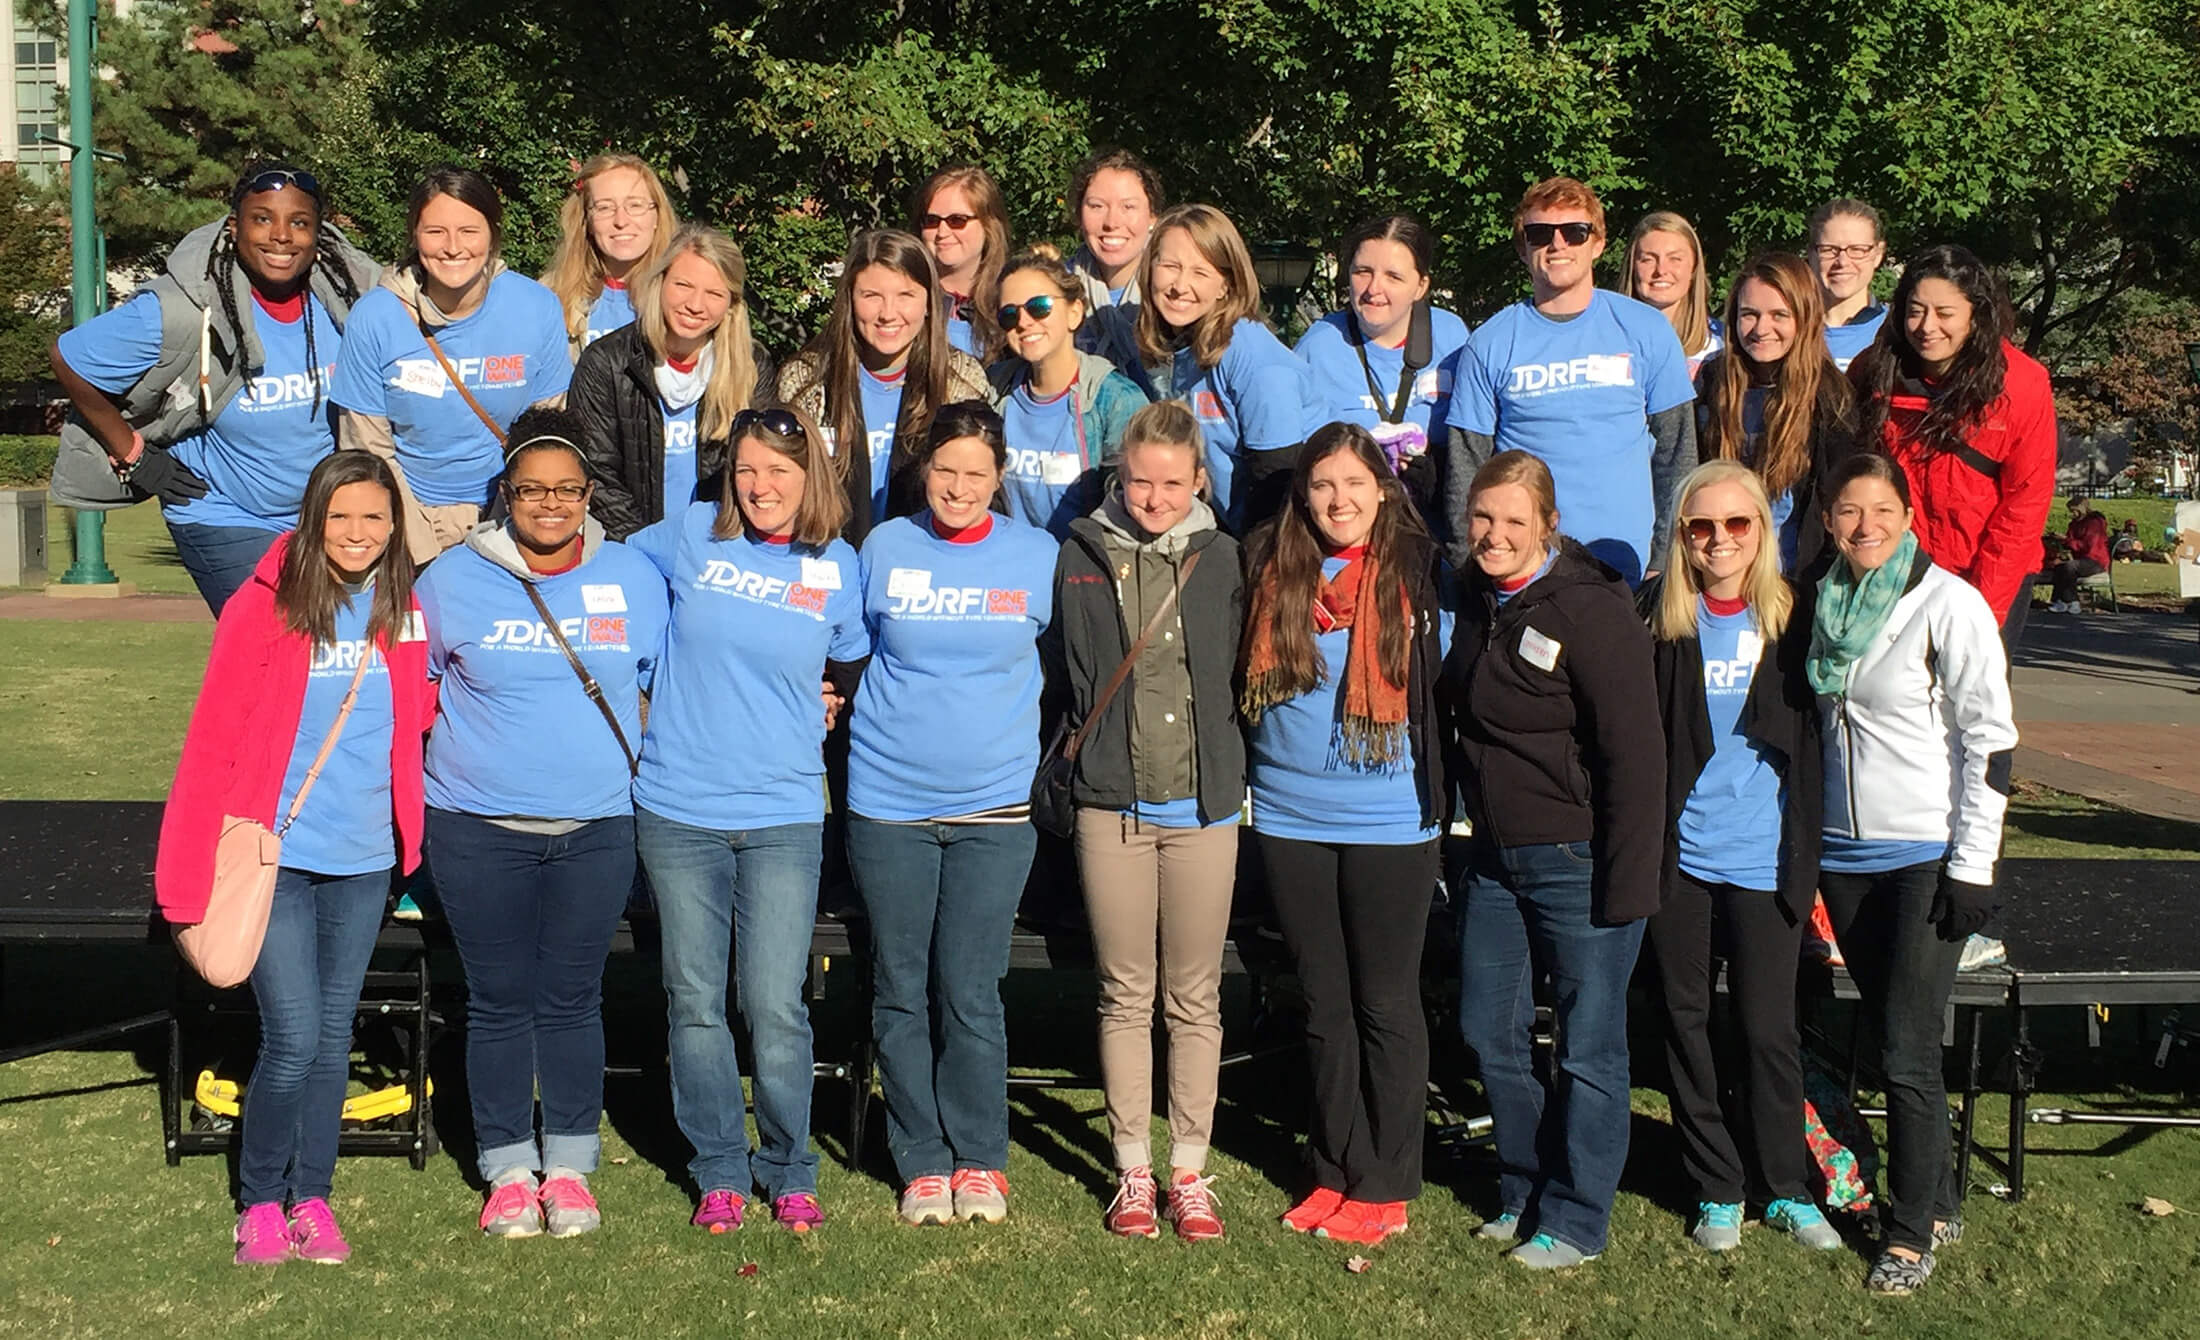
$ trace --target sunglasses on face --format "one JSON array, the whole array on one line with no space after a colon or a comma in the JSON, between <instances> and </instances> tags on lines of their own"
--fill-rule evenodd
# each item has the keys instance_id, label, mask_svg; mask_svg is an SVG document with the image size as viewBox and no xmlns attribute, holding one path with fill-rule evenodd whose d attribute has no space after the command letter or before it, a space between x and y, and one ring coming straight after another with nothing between
<instances>
[{"instance_id":1,"label":"sunglasses on face","mask_svg":"<svg viewBox=\"0 0 2200 1340\"><path fill-rule=\"evenodd\" d=\"M1044 321L1052 315L1057 305L1057 299L1051 295L1041 294L1033 297L1020 304L1007 304L999 308L996 314L998 322L1004 331L1014 329L1018 322L1020 313L1027 313L1036 321Z\"/></svg>"},{"instance_id":2,"label":"sunglasses on face","mask_svg":"<svg viewBox=\"0 0 2200 1340\"><path fill-rule=\"evenodd\" d=\"M950 229L959 232L970 224L977 216L964 213L945 214L927 213L920 218L920 231L929 231L944 225Z\"/></svg>"},{"instance_id":3,"label":"sunglasses on face","mask_svg":"<svg viewBox=\"0 0 2200 1340\"><path fill-rule=\"evenodd\" d=\"M321 188L316 178L309 173L287 169L269 169L239 183L233 195L233 207L248 195L276 191L293 185L319 203L322 199Z\"/></svg>"},{"instance_id":4,"label":"sunglasses on face","mask_svg":"<svg viewBox=\"0 0 2200 1340\"><path fill-rule=\"evenodd\" d=\"M781 438L801 438L803 434L800 422L791 412L781 409L743 409L734 416L729 433L729 440L737 440L752 428L759 428Z\"/></svg>"},{"instance_id":5,"label":"sunglasses on face","mask_svg":"<svg viewBox=\"0 0 2200 1340\"><path fill-rule=\"evenodd\" d=\"M1753 516L1745 514L1718 519L1698 517L1684 519L1682 523L1685 533L1689 540L1698 543L1710 543L1721 526L1729 539L1737 540L1747 537L1756 521Z\"/></svg>"},{"instance_id":6,"label":"sunglasses on face","mask_svg":"<svg viewBox=\"0 0 2200 1340\"><path fill-rule=\"evenodd\" d=\"M554 495L558 500L569 503L581 501L589 491L589 485L566 484L554 486L548 486L530 482L507 486L516 500L533 504L542 502Z\"/></svg>"},{"instance_id":7,"label":"sunglasses on face","mask_svg":"<svg viewBox=\"0 0 2200 1340\"><path fill-rule=\"evenodd\" d=\"M1584 245L1592 237L1594 230L1590 223L1583 221L1569 221L1560 223L1542 222L1522 224L1522 236L1532 249L1542 249L1550 246L1554 237L1562 237L1568 247Z\"/></svg>"}]
</instances>

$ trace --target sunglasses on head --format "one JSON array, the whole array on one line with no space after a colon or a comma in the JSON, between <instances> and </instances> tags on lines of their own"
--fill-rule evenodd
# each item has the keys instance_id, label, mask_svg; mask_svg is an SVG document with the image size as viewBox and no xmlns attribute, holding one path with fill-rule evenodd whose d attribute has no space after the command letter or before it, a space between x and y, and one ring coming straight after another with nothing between
<instances>
[{"instance_id":1,"label":"sunglasses on head","mask_svg":"<svg viewBox=\"0 0 2200 1340\"><path fill-rule=\"evenodd\" d=\"M921 230L928 231L944 225L950 229L959 232L975 219L975 215L964 213L941 214L927 213L921 216L920 223Z\"/></svg>"},{"instance_id":2,"label":"sunglasses on head","mask_svg":"<svg viewBox=\"0 0 2200 1340\"><path fill-rule=\"evenodd\" d=\"M1729 539L1739 540L1749 534L1755 522L1753 515L1743 514L1720 519L1699 517L1684 519L1682 523L1686 535L1692 542L1709 543L1722 525Z\"/></svg>"},{"instance_id":3,"label":"sunglasses on head","mask_svg":"<svg viewBox=\"0 0 2200 1340\"><path fill-rule=\"evenodd\" d=\"M1004 331L1011 330L1018 324L1020 313L1028 313L1034 320L1043 321L1052 315L1057 305L1057 300L1053 295L1039 294L1020 304L1007 304L1000 307L996 314L998 322Z\"/></svg>"},{"instance_id":4,"label":"sunglasses on head","mask_svg":"<svg viewBox=\"0 0 2200 1340\"><path fill-rule=\"evenodd\" d=\"M294 185L317 202L322 200L321 186L313 175L303 171L288 169L268 169L240 182L233 194L233 207L248 195L279 190Z\"/></svg>"},{"instance_id":5,"label":"sunglasses on head","mask_svg":"<svg viewBox=\"0 0 2200 1340\"><path fill-rule=\"evenodd\" d=\"M1554 237L1563 237L1566 246L1581 246L1591 239L1594 231L1593 226L1586 221L1570 221L1561 223L1541 222L1522 224L1522 237L1532 248L1541 249L1549 246Z\"/></svg>"},{"instance_id":6,"label":"sunglasses on head","mask_svg":"<svg viewBox=\"0 0 2200 1340\"><path fill-rule=\"evenodd\" d=\"M743 409L734 416L729 433L729 440L737 440L750 429L759 427L776 436L784 438L800 438L804 435L800 422L789 410L775 409Z\"/></svg>"}]
</instances>

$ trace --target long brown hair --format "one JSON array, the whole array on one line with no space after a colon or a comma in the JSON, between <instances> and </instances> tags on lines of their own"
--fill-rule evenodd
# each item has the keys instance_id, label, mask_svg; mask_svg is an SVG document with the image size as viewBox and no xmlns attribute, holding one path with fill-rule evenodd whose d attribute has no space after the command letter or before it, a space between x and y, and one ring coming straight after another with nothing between
<instances>
[{"instance_id":1,"label":"long brown hair","mask_svg":"<svg viewBox=\"0 0 2200 1340\"><path fill-rule=\"evenodd\" d=\"M1834 363L1824 339L1824 303L1814 275L1802 259L1789 253L1769 252L1754 256L1733 279L1724 309L1729 345L1706 371L1706 394L1715 411L1707 417L1699 454L1706 460L1744 460L1748 445L1743 425L1746 393L1754 382L1769 382L1764 408L1763 433L1750 463L1770 497L1789 492L1812 470L1813 429L1823 424L1853 432L1854 394ZM1794 339L1786 356L1777 363L1763 365L1752 358L1740 340L1738 315L1742 285L1753 279L1775 290L1794 314Z\"/></svg>"},{"instance_id":2,"label":"long brown hair","mask_svg":"<svg viewBox=\"0 0 2200 1340\"><path fill-rule=\"evenodd\" d=\"M1922 379L1925 370L1907 332L1907 309L1920 283L1927 278L1944 280L1957 288L1971 307L1971 330L1939 383L1939 389L1917 428L1917 437L1928 451L1961 450L2003 392L2008 359L2004 346L2014 325L2000 280L1972 252L1958 245L1938 245L1907 260L1875 342L1851 365L1850 376L1864 400L1860 444L1877 450L1891 406L1891 398L1905 380Z\"/></svg>"},{"instance_id":3,"label":"long brown hair","mask_svg":"<svg viewBox=\"0 0 2200 1340\"><path fill-rule=\"evenodd\" d=\"M839 534L847 512L845 492L834 476L831 453L827 451L817 425L802 413L791 409L759 412L750 411L738 416L722 477L718 510L711 533L714 539L728 539L743 533L744 520L738 501L736 470L740 443L752 440L789 460L804 470L803 493L795 513L791 536L796 543L821 547ZM799 430L792 436L775 431L766 418L783 412L791 416Z\"/></svg>"},{"instance_id":4,"label":"long brown hair","mask_svg":"<svg viewBox=\"0 0 2200 1340\"><path fill-rule=\"evenodd\" d=\"M638 271L631 290L640 334L658 360L665 357L669 334L661 302L664 277L677 256L691 253L712 265L729 288L731 299L727 312L712 332L713 370L696 414L697 441L713 441L723 436L738 411L752 401L758 377L744 292L746 264L736 243L721 231L693 221L681 225L657 257Z\"/></svg>"},{"instance_id":5,"label":"long brown hair","mask_svg":"<svg viewBox=\"0 0 2200 1340\"><path fill-rule=\"evenodd\" d=\"M925 324L909 350L892 453L885 464L913 457L921 448L926 425L946 395L952 355L940 313L940 287L929 251L912 233L882 229L858 233L844 259L827 323L804 349L812 382L823 386L825 425L833 431L838 448L833 457L836 477L845 478L854 453L865 450L859 373L861 360L853 310L853 292L857 277L870 266L882 266L919 284L926 294Z\"/></svg>"},{"instance_id":6,"label":"long brown hair","mask_svg":"<svg viewBox=\"0 0 2200 1340\"><path fill-rule=\"evenodd\" d=\"M1323 669L1315 644L1312 607L1321 590L1324 541L1312 514L1309 489L1314 466L1340 451L1353 455L1377 480L1382 500L1366 543L1367 554L1388 591L1360 593L1360 609L1389 611L1410 600L1409 569L1426 559L1430 535L1382 450L1365 427L1336 421L1317 430L1307 442L1292 473L1288 506L1253 534L1248 572L1251 582L1275 581L1273 644L1278 663L1277 701L1310 691L1323 682ZM1382 618L1379 623L1378 666L1384 677L1398 687L1408 685L1411 630L1406 619ZM1248 717L1258 719L1259 704L1244 704ZM1240 658L1249 653L1255 639L1248 632Z\"/></svg>"},{"instance_id":7,"label":"long brown hair","mask_svg":"<svg viewBox=\"0 0 2200 1340\"><path fill-rule=\"evenodd\" d=\"M994 178L981 166L964 163L943 168L921 185L911 198L911 229L923 240L922 219L937 192L951 186L961 189L968 198L984 233L984 243L972 286L968 318L980 360L989 362L998 356L1005 338L995 317L999 276L1010 251L1010 227L1003 193Z\"/></svg>"},{"instance_id":8,"label":"long brown hair","mask_svg":"<svg viewBox=\"0 0 2200 1340\"><path fill-rule=\"evenodd\" d=\"M296 530L291 534L278 570L274 602L288 630L307 638L316 649L335 642L337 610L352 598L333 572L323 544L329 510L336 490L355 483L374 483L387 491L392 528L383 553L371 567L372 600L367 627L367 641L393 645L402 635L411 607L415 567L406 545L404 512L395 475L388 462L370 451L341 449L324 458L309 475Z\"/></svg>"},{"instance_id":9,"label":"long brown hair","mask_svg":"<svg viewBox=\"0 0 2200 1340\"><path fill-rule=\"evenodd\" d=\"M541 281L560 299L569 341L584 339L589 311L603 290L607 271L589 226L588 211L593 202L592 182L605 172L621 168L637 172L656 210L651 247L635 264L636 273L650 267L667 254L680 219L660 178L647 162L631 153L609 152L591 157L581 165L559 209L560 239Z\"/></svg>"},{"instance_id":10,"label":"long brown hair","mask_svg":"<svg viewBox=\"0 0 2200 1340\"><path fill-rule=\"evenodd\" d=\"M1180 345L1188 344L1200 368L1211 369L1221 361L1238 320L1253 319L1265 323L1257 274L1248 248L1235 224L1219 209L1211 205L1195 204L1173 207L1156 222L1140 262L1139 285L1144 298L1134 326L1139 355L1150 365L1169 362ZM1203 257L1225 278L1228 288L1219 302L1187 332L1172 327L1160 316L1153 273L1161 239L1172 229L1182 229Z\"/></svg>"}]
</instances>

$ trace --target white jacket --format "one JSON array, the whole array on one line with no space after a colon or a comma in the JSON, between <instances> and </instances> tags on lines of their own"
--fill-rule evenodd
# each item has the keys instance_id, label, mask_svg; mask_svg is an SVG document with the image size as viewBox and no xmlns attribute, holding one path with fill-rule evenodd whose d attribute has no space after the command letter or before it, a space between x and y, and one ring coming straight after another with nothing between
<instances>
[{"instance_id":1,"label":"white jacket","mask_svg":"<svg viewBox=\"0 0 2200 1340\"><path fill-rule=\"evenodd\" d=\"M1845 695L1820 695L1825 771L1825 831L1862 839L1949 843L1948 874L1966 883L1992 884L2008 798L1987 783L1988 759L2017 745L2006 657L1995 618L1977 589L1919 555L1920 568L1874 643L1852 667Z\"/></svg>"}]
</instances>

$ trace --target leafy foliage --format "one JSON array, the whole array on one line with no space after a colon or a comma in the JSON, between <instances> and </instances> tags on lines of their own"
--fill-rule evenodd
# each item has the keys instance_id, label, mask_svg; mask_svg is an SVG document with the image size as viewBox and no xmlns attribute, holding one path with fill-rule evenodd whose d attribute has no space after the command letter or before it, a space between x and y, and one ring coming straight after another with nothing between
<instances>
[{"instance_id":1,"label":"leafy foliage","mask_svg":"<svg viewBox=\"0 0 2200 1340\"><path fill-rule=\"evenodd\" d=\"M69 283L68 244L64 220L52 204L13 171L0 171L0 257L0 386L43 377L47 369L47 344L58 334Z\"/></svg>"}]
</instances>

